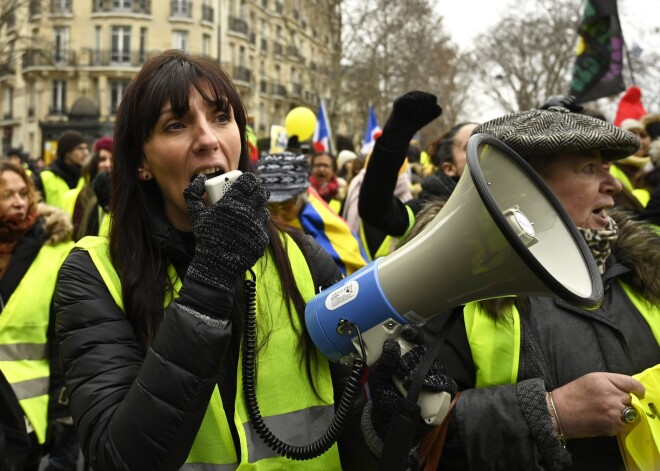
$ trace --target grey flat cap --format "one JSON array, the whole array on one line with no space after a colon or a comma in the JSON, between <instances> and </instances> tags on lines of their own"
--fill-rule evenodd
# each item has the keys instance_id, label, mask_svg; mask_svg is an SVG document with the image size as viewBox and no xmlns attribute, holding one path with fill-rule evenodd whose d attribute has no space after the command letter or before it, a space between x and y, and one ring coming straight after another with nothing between
<instances>
[{"instance_id":1,"label":"grey flat cap","mask_svg":"<svg viewBox=\"0 0 660 471\"><path fill-rule=\"evenodd\" d=\"M257 174L262 184L270 190L270 195L269 202L284 202L305 191L309 185L309 166L307 157L304 155L299 155L289 152L284 152L267 155L258 161L257 168Z\"/></svg>"},{"instance_id":2,"label":"grey flat cap","mask_svg":"<svg viewBox=\"0 0 660 471\"><path fill-rule=\"evenodd\" d=\"M474 130L473 134L482 133L490 135L508 145L524 159L534 156L551 156L561 153L600 150L604 160L609 161L620 159L634 154L641 144L634 134L612 125L602 120L581 114L572 113L561 107L552 107L547 110L533 110L500 117L482 124Z\"/></svg>"}]
</instances>

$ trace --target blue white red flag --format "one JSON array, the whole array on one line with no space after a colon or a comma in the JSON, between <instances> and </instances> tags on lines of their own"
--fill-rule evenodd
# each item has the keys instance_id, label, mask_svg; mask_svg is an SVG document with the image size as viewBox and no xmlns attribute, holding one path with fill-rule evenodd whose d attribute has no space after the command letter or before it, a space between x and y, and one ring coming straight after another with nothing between
<instances>
[{"instance_id":1,"label":"blue white red flag","mask_svg":"<svg viewBox=\"0 0 660 471\"><path fill-rule=\"evenodd\" d=\"M364 142L360 152L364 155L369 154L373 148L376 140L382 132L382 130L378 123L378 122L373 105L369 104L369 115L365 135Z\"/></svg>"},{"instance_id":2,"label":"blue white red flag","mask_svg":"<svg viewBox=\"0 0 660 471\"><path fill-rule=\"evenodd\" d=\"M317 111L317 122L312 139L315 152L331 152L330 145L330 130L327 118L327 114L322 100Z\"/></svg>"}]
</instances>

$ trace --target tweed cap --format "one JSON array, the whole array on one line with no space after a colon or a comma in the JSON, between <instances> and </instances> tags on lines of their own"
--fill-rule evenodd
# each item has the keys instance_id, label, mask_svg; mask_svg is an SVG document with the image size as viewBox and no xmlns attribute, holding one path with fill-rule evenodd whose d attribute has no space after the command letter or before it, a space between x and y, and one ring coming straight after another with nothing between
<instances>
[{"instance_id":1,"label":"tweed cap","mask_svg":"<svg viewBox=\"0 0 660 471\"><path fill-rule=\"evenodd\" d=\"M283 152L267 155L258 161L257 168L258 176L262 184L266 186L270 191L270 195L269 202L282 202L290 199L301 193L305 192L309 184L309 165L307 157L301 154L295 154L291 152Z\"/></svg>"},{"instance_id":2,"label":"tweed cap","mask_svg":"<svg viewBox=\"0 0 660 471\"><path fill-rule=\"evenodd\" d=\"M552 156L562 153L600 150L605 161L617 160L634 154L641 144L635 135L596 118L580 114L572 113L561 107L552 107L547 110L533 110L504 116L481 124L474 130L472 134L483 133L494 137L510 147L524 159L534 156Z\"/></svg>"}]
</instances>

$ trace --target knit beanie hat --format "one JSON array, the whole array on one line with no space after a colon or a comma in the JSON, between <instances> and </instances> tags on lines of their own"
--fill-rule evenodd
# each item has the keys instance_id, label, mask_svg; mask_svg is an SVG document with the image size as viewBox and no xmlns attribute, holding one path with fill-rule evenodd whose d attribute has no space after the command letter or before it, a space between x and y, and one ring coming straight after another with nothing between
<instances>
[{"instance_id":1,"label":"knit beanie hat","mask_svg":"<svg viewBox=\"0 0 660 471\"><path fill-rule=\"evenodd\" d=\"M97 152L101 150L102 149L104 149L112 153L113 151L113 138L108 136L104 136L104 137L99 138L96 142L94 146L94 151Z\"/></svg>"},{"instance_id":2,"label":"knit beanie hat","mask_svg":"<svg viewBox=\"0 0 660 471\"><path fill-rule=\"evenodd\" d=\"M70 152L76 147L81 144L85 143L85 140L83 136L80 132L71 130L67 130L61 134L57 142L57 158L62 159L66 154Z\"/></svg>"},{"instance_id":3,"label":"knit beanie hat","mask_svg":"<svg viewBox=\"0 0 660 471\"><path fill-rule=\"evenodd\" d=\"M624 119L630 118L638 120L646 114L646 111L641 101L641 92L640 88L636 86L631 86L624 94L620 101L615 118L613 122L614 126L620 126Z\"/></svg>"}]
</instances>

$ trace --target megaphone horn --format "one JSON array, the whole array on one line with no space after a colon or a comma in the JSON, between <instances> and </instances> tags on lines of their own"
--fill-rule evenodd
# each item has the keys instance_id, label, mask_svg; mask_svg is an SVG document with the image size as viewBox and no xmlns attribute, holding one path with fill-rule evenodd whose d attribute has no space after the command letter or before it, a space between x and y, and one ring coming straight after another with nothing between
<instances>
[{"instance_id":1,"label":"megaphone horn","mask_svg":"<svg viewBox=\"0 0 660 471\"><path fill-rule=\"evenodd\" d=\"M469 139L467 147L467 168L445 206L419 234L398 250L375 261L319 294L307 304L305 316L308 332L319 350L331 361L348 360L358 353L357 331L361 333L366 349L366 364L371 364L380 356L383 340L395 335L399 326L409 322L420 323L448 309L473 301L516 295L538 295L559 297L576 306L591 309L599 306L603 296L603 286L596 264L584 240L559 201L535 171L511 149L501 142L484 134L476 134Z\"/></svg>"}]
</instances>

